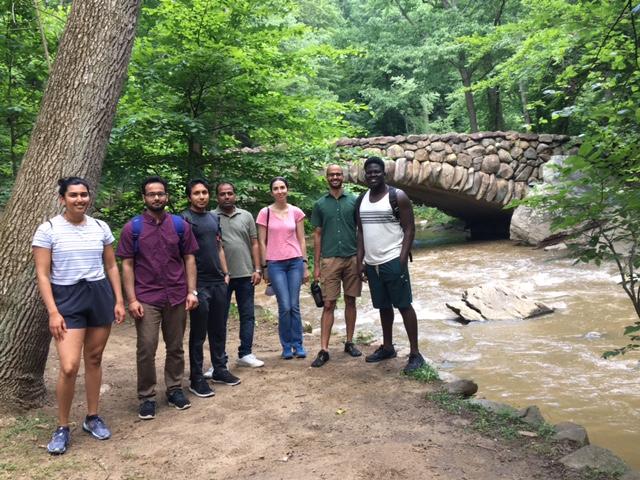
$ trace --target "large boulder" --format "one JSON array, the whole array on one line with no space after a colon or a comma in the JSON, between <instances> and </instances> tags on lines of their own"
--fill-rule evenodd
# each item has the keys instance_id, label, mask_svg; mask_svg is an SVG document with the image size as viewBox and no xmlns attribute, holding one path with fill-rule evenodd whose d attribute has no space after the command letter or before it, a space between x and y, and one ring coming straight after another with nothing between
<instances>
[{"instance_id":1,"label":"large boulder","mask_svg":"<svg viewBox=\"0 0 640 480\"><path fill-rule=\"evenodd\" d=\"M607 473L625 473L631 470L627 464L609 450L595 445L587 445L560 459L560 463L571 469L580 470L588 468Z\"/></svg>"},{"instance_id":2,"label":"large boulder","mask_svg":"<svg viewBox=\"0 0 640 480\"><path fill-rule=\"evenodd\" d=\"M536 246L552 237L551 226L552 218L545 213L525 205L520 205L515 209L511 219L510 228L510 239L523 244Z\"/></svg>"},{"instance_id":3,"label":"large boulder","mask_svg":"<svg viewBox=\"0 0 640 480\"><path fill-rule=\"evenodd\" d=\"M540 211L524 205L516 207L513 213L510 226L510 238L517 242L537 246L541 244L554 243L566 237L566 232L556 232L552 233L551 228L552 216ZM562 165L567 156L556 155L551 157L549 161L540 167L542 172L540 176L543 180L542 185L537 185L528 196L545 194L545 185L552 185L558 182L558 174L556 168Z\"/></svg>"},{"instance_id":4,"label":"large boulder","mask_svg":"<svg viewBox=\"0 0 640 480\"><path fill-rule=\"evenodd\" d=\"M557 441L564 441L583 446L590 444L590 443L586 429L582 426L571 422L561 422L554 426L556 432L552 438Z\"/></svg>"},{"instance_id":5,"label":"large boulder","mask_svg":"<svg viewBox=\"0 0 640 480\"><path fill-rule=\"evenodd\" d=\"M454 381L450 382L444 385L443 390L449 394L466 398L470 397L476 394L478 390L478 385L472 380L461 379Z\"/></svg>"},{"instance_id":6,"label":"large boulder","mask_svg":"<svg viewBox=\"0 0 640 480\"><path fill-rule=\"evenodd\" d=\"M544 424L545 420L538 406L532 405L519 410L518 411L518 415L521 420L526 423L533 426L537 427Z\"/></svg>"},{"instance_id":7,"label":"large boulder","mask_svg":"<svg viewBox=\"0 0 640 480\"><path fill-rule=\"evenodd\" d=\"M519 293L514 291L503 285L480 285L464 291L462 297L462 302L447 303L446 306L456 313L465 321L505 320L526 319L553 312L555 310L542 303L534 301Z\"/></svg>"}]
</instances>

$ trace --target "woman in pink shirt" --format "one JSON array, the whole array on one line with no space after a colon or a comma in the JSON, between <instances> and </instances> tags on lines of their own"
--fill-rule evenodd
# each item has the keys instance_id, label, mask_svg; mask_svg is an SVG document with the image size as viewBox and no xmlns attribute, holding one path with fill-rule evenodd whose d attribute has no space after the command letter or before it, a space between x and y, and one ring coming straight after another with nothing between
<instances>
[{"instance_id":1,"label":"woman in pink shirt","mask_svg":"<svg viewBox=\"0 0 640 480\"><path fill-rule=\"evenodd\" d=\"M275 203L262 209L257 216L258 234L263 266L263 270L269 273L265 280L270 282L275 292L278 304L279 337L283 349L282 359L305 358L306 352L303 346L303 333L299 302L301 284L308 281L309 277L306 254L306 245L304 233L304 214L301 209L287 203L288 183L283 177L274 177L269 186Z\"/></svg>"}]
</instances>

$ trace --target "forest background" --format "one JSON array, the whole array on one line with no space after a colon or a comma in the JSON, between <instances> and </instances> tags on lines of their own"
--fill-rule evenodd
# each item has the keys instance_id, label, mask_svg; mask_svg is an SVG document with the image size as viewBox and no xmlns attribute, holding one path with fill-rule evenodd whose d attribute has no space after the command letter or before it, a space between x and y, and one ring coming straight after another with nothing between
<instances>
[{"instance_id":1,"label":"forest background","mask_svg":"<svg viewBox=\"0 0 640 480\"><path fill-rule=\"evenodd\" d=\"M240 0L149 0L144 3L126 84L109 142L95 213L117 229L141 208L138 181L150 173L169 178L176 210L184 206L183 184L191 176L231 180L236 184L242 205L254 212L269 201L267 185L271 176L283 174L292 179L292 202L308 210L324 187L319 171L337 155L331 145L337 137L504 130L567 133L621 148L637 143L640 114L638 51L635 18L630 1L506 0ZM25 150L71 2L64 0L3 0L0 47L0 208L7 202Z\"/></svg>"}]
</instances>

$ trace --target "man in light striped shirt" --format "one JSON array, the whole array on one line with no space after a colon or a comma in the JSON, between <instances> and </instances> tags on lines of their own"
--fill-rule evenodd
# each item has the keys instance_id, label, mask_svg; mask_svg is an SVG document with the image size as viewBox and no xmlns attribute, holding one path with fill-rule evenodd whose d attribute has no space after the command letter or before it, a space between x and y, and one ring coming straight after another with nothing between
<instances>
[{"instance_id":1,"label":"man in light striped shirt","mask_svg":"<svg viewBox=\"0 0 640 480\"><path fill-rule=\"evenodd\" d=\"M409 373L422 367L425 362L418 348L418 330L416 313L412 305L412 296L408 265L411 247L415 234L415 225L411 202L408 197L402 190L396 189L393 205L389 187L385 184L385 166L383 160L378 157L369 157L364 165L365 177L369 190L363 197L357 212L358 238L358 246L357 259L360 266L362 279L369 282L371 296L374 308L379 309L383 335L383 344L365 358L366 362L378 362L398 356L392 342L394 315L394 307L400 311L410 343L410 353L408 362L403 371Z\"/></svg>"}]
</instances>

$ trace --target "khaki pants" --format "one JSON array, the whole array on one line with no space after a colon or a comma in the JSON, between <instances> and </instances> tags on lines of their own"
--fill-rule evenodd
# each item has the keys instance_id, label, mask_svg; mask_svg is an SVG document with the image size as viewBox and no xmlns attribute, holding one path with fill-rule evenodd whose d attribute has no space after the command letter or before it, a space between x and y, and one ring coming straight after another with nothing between
<instances>
[{"instance_id":1,"label":"khaki pants","mask_svg":"<svg viewBox=\"0 0 640 480\"><path fill-rule=\"evenodd\" d=\"M184 373L184 358L183 341L186 325L186 313L184 303L174 306L158 307L143 303L144 314L142 319L136 320L137 342L137 384L138 396L139 400L152 399L156 396L155 388L157 383L155 359L159 338L159 333L162 329L163 338L166 348L166 356L164 372L164 376L167 393L182 388L182 381Z\"/></svg>"}]
</instances>

